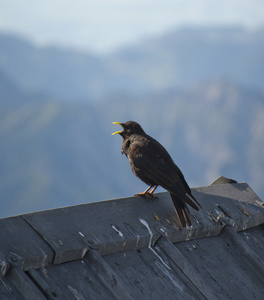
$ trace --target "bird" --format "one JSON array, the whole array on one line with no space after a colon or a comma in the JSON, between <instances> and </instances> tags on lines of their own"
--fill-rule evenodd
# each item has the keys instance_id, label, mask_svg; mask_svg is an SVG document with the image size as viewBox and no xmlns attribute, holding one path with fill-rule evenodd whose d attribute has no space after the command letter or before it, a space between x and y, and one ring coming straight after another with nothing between
<instances>
[{"instance_id":1,"label":"bird","mask_svg":"<svg viewBox=\"0 0 264 300\"><path fill-rule=\"evenodd\" d=\"M123 138L121 150L121 153L126 155L129 161L131 169L135 176L137 177L149 186L144 192L136 194L135 196L154 197L154 192L159 185L169 192L177 215L182 227L191 226L190 211L186 204L198 211L201 206L192 194L191 190L185 179L183 174L177 165L176 165L167 151L159 142L150 136L142 129L141 125L134 121L128 121L124 123L118 122L113 122L113 123L121 126L123 130L114 132L112 135L118 134Z\"/></svg>"}]
</instances>

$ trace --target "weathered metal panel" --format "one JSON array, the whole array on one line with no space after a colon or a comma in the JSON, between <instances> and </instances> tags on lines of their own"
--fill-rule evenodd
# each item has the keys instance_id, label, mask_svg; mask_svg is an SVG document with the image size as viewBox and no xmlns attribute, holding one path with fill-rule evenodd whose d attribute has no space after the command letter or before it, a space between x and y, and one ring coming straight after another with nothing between
<instances>
[{"instance_id":1,"label":"weathered metal panel","mask_svg":"<svg viewBox=\"0 0 264 300\"><path fill-rule=\"evenodd\" d=\"M260 199L248 185L247 183L232 183L234 184L213 185L206 187L196 188L194 191L194 195L203 201L203 213L196 215L202 226L204 222L204 218L210 218L213 222L225 225L233 226L238 231L247 229L264 223L264 204Z\"/></svg>"},{"instance_id":2,"label":"weathered metal panel","mask_svg":"<svg viewBox=\"0 0 264 300\"><path fill-rule=\"evenodd\" d=\"M173 262L170 258L165 255L157 245L139 250L128 251L123 253L117 253L108 255L103 257L110 266L122 279L125 285L132 291L134 299L173 299L171 300L180 299L206 299L200 292L181 271Z\"/></svg>"},{"instance_id":3,"label":"weathered metal panel","mask_svg":"<svg viewBox=\"0 0 264 300\"><path fill-rule=\"evenodd\" d=\"M189 262L191 270L195 269L195 274L199 274L201 282L196 285L203 294L207 295L208 291L207 284L209 287L209 293L213 294L212 298L219 299L262 299L264 291L263 277L260 276L259 270L249 265L254 259L249 258L249 262L247 261L248 252L241 251L238 244L232 241L225 232L219 236L201 239L186 242L174 243L175 253L171 255L172 258L195 284L195 280L190 276L190 270L178 259L176 253L180 253L180 257L184 257L184 261Z\"/></svg>"},{"instance_id":4,"label":"weathered metal panel","mask_svg":"<svg viewBox=\"0 0 264 300\"><path fill-rule=\"evenodd\" d=\"M253 228L251 228L245 231L242 231L238 233L239 237L245 241L261 258L262 256L261 263L264 263L263 256L264 258L264 224Z\"/></svg>"},{"instance_id":5,"label":"weathered metal panel","mask_svg":"<svg viewBox=\"0 0 264 300\"><path fill-rule=\"evenodd\" d=\"M211 183L211 185L222 184L233 183L237 183L237 181L229 178L223 177L225 176L221 176L219 177Z\"/></svg>"},{"instance_id":6,"label":"weathered metal panel","mask_svg":"<svg viewBox=\"0 0 264 300\"><path fill-rule=\"evenodd\" d=\"M230 226L223 229L219 236L183 242L172 244L169 239L162 237L152 246L153 242L150 234L149 246L143 249L111 254L101 257L96 250L92 250L81 260L29 271L30 276L49 299L71 299L75 297L79 299L203 299L261 299L264 292L263 277L263 266L261 259L264 253L263 241L264 237L262 226L238 233Z\"/></svg>"},{"instance_id":7,"label":"weathered metal panel","mask_svg":"<svg viewBox=\"0 0 264 300\"><path fill-rule=\"evenodd\" d=\"M132 199L129 198L82 205L46 211L25 215L24 217L40 234L56 252L54 263L56 264L82 258L90 248L97 249L101 255L113 252L145 247L148 245L149 237L149 233L145 226L141 224L141 217L153 226L156 223L152 212L153 204L142 198L136 197ZM153 242L160 236L152 227L154 233ZM152 218L152 222L148 219Z\"/></svg>"},{"instance_id":8,"label":"weathered metal panel","mask_svg":"<svg viewBox=\"0 0 264 300\"><path fill-rule=\"evenodd\" d=\"M159 201L152 201L139 197L133 197L39 212L0 220L0 299L86 299L240 299L262 299L264 291L264 264L262 260L264 253L264 228L258 225L264 223L264 204L246 183L233 183L223 184L222 178L217 184L191 190L203 208L198 212L191 210L193 227L181 229L168 193L158 193Z\"/></svg>"},{"instance_id":9,"label":"weathered metal panel","mask_svg":"<svg viewBox=\"0 0 264 300\"><path fill-rule=\"evenodd\" d=\"M256 253L252 247L241 238L233 228L229 227L225 227L221 233L220 236L229 245L231 244L236 251L236 256L239 257L240 261L243 261L243 265L249 272L249 270L264 283L264 265L262 261L262 257L261 253ZM264 292L264 288L263 286L263 290Z\"/></svg>"},{"instance_id":10,"label":"weathered metal panel","mask_svg":"<svg viewBox=\"0 0 264 300\"><path fill-rule=\"evenodd\" d=\"M5 252L4 254L0 249L0 277L4 276L10 267L10 263L7 260Z\"/></svg>"},{"instance_id":11,"label":"weathered metal panel","mask_svg":"<svg viewBox=\"0 0 264 300\"><path fill-rule=\"evenodd\" d=\"M23 299L27 300L32 299L43 300L47 299L43 294L31 280L24 271L19 268L11 268L4 278L0 278L0 299L3 300L23 300Z\"/></svg>"},{"instance_id":12,"label":"weathered metal panel","mask_svg":"<svg viewBox=\"0 0 264 300\"><path fill-rule=\"evenodd\" d=\"M183 254L182 252L177 249L171 241L165 238L161 238L157 243L158 245L162 250L168 257L168 259L171 259L188 279L189 280L195 285L200 292L204 295L206 299L215 299L216 295L214 289L201 274L198 269L195 268L191 260L187 259Z\"/></svg>"},{"instance_id":13,"label":"weathered metal panel","mask_svg":"<svg viewBox=\"0 0 264 300\"><path fill-rule=\"evenodd\" d=\"M91 250L86 257L81 260L66 263L36 270L28 271L31 277L41 288L46 296L50 299L123 299L132 299L129 293L123 285L118 275L109 268L104 262L100 255L95 250Z\"/></svg>"},{"instance_id":14,"label":"weathered metal panel","mask_svg":"<svg viewBox=\"0 0 264 300\"><path fill-rule=\"evenodd\" d=\"M101 274L100 279L106 283L109 289L115 295L116 299L123 299L121 300L129 299L133 299L132 293L131 292L124 283L121 278L119 274L115 272L114 271L105 261L98 253L96 250L92 250L87 254L86 258L92 268L97 274Z\"/></svg>"},{"instance_id":15,"label":"weathered metal panel","mask_svg":"<svg viewBox=\"0 0 264 300\"><path fill-rule=\"evenodd\" d=\"M178 220L176 216L172 202L168 193L158 193L159 201L147 200L141 197L134 197L76 206L28 214L23 216L48 243L56 253L54 261L56 264L82 258L90 248L97 249L102 256L119 251L124 251L143 248L148 246L149 236L153 237L153 243L161 236L167 237L173 242L200 238L218 235L225 225L233 226L237 230L241 230L258 225L264 222L264 208L261 201L245 182L241 184L225 184L193 189L194 194L198 201L203 207L199 212L191 211L194 226L188 228L180 229Z\"/></svg>"},{"instance_id":16,"label":"weathered metal panel","mask_svg":"<svg viewBox=\"0 0 264 300\"><path fill-rule=\"evenodd\" d=\"M8 265L12 265L16 267L20 267L26 270L30 268L36 268L47 265L51 264L53 259L54 254L51 248L47 244L39 235L22 217L21 216L9 218L4 219L0 219L0 245L2 266L1 271L2 276L4 275Z\"/></svg>"}]
</instances>

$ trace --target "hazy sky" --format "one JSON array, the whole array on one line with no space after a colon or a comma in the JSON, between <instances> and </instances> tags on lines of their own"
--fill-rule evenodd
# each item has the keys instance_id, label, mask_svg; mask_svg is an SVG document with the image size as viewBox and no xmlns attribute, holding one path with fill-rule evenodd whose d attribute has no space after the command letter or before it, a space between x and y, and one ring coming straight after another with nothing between
<instances>
[{"instance_id":1,"label":"hazy sky","mask_svg":"<svg viewBox=\"0 0 264 300\"><path fill-rule=\"evenodd\" d=\"M264 26L264 0L75 0L0 0L0 30L22 34L40 44L44 45L48 44L65 45L95 51L108 52L126 44L130 44L145 37L156 35L181 26L214 25L242 25L246 27L253 28Z\"/></svg>"}]
</instances>

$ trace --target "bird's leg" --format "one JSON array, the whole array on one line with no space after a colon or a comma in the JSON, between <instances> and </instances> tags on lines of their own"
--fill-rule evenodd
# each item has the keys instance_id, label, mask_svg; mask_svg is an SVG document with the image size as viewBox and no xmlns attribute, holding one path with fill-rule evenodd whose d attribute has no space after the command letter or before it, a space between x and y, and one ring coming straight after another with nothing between
<instances>
[{"instance_id":1,"label":"bird's leg","mask_svg":"<svg viewBox=\"0 0 264 300\"><path fill-rule=\"evenodd\" d=\"M158 200L158 197L154 195L154 191L157 189L158 185L155 185L153 189L148 193L149 196L150 194L152 198Z\"/></svg>"},{"instance_id":2,"label":"bird's leg","mask_svg":"<svg viewBox=\"0 0 264 300\"><path fill-rule=\"evenodd\" d=\"M153 189L148 193L151 194L153 195L154 192L158 186L159 185L155 185Z\"/></svg>"},{"instance_id":3,"label":"bird's leg","mask_svg":"<svg viewBox=\"0 0 264 300\"><path fill-rule=\"evenodd\" d=\"M154 186L152 185L153 186L149 186L145 191L141 193L135 194L135 196L147 196L148 193L149 195L148 191Z\"/></svg>"},{"instance_id":4,"label":"bird's leg","mask_svg":"<svg viewBox=\"0 0 264 300\"><path fill-rule=\"evenodd\" d=\"M145 191L141 193L135 194L135 196L141 196L146 197L153 200L158 199L158 197L157 197L153 194L156 189L159 186L157 185L156 185L153 187L153 185L151 186L149 186ZM149 193L149 191L152 187L154 188L150 191Z\"/></svg>"}]
</instances>

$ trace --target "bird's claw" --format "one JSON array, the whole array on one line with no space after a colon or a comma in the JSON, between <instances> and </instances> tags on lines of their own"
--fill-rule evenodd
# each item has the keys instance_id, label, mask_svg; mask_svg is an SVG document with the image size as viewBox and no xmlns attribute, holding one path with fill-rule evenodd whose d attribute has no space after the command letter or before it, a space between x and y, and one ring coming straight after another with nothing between
<instances>
[{"instance_id":1,"label":"bird's claw","mask_svg":"<svg viewBox=\"0 0 264 300\"><path fill-rule=\"evenodd\" d=\"M139 196L147 198L153 201L158 201L159 199L157 196L151 193L147 193L149 192L145 193L141 193L135 194L135 196Z\"/></svg>"},{"instance_id":2,"label":"bird's claw","mask_svg":"<svg viewBox=\"0 0 264 300\"><path fill-rule=\"evenodd\" d=\"M153 201L159 201L159 199L156 195L152 194L151 193L151 198L149 198Z\"/></svg>"}]
</instances>

